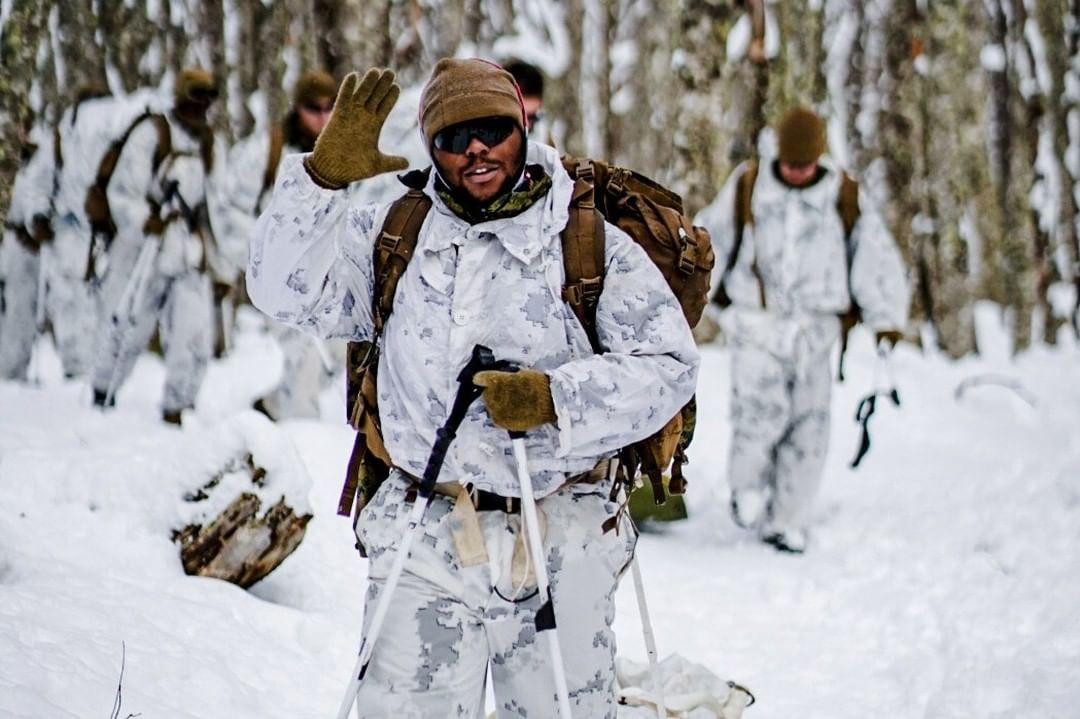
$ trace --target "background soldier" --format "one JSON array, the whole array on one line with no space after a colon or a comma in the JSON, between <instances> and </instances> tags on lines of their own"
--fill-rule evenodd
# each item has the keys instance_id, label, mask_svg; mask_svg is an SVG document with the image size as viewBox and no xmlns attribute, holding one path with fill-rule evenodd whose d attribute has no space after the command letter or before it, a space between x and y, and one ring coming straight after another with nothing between
<instances>
[{"instance_id":1,"label":"background soldier","mask_svg":"<svg viewBox=\"0 0 1080 719\"><path fill-rule=\"evenodd\" d=\"M722 258L719 303L735 303L726 318L732 347L732 432L728 471L733 519L741 526L756 529L763 540L781 550L801 553L805 547L808 517L821 482L829 439L831 378L830 354L841 332L840 317L856 303L863 321L882 341L895 342L906 319L908 296L901 256L887 230L855 183L825 157L825 127L821 118L805 107L788 111L779 126L779 157L740 165L712 207L698 218L709 226Z\"/></svg>"}]
</instances>

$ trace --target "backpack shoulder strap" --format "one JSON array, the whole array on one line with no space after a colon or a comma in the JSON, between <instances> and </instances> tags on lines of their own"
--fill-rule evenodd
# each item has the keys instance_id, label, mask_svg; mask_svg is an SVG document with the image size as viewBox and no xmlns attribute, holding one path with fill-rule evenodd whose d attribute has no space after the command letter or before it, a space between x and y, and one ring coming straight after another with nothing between
<instances>
[{"instance_id":1,"label":"backpack shoulder strap","mask_svg":"<svg viewBox=\"0 0 1080 719\"><path fill-rule=\"evenodd\" d=\"M847 172L842 171L841 183L837 201L837 209L842 221L846 240L849 241L860 213L859 204L859 184Z\"/></svg>"},{"instance_id":2,"label":"backpack shoulder strap","mask_svg":"<svg viewBox=\"0 0 1080 719\"><path fill-rule=\"evenodd\" d=\"M153 114L147 109L133 121L121 136L112 142L99 164L94 185L103 190L107 187L123 149L130 135L140 123Z\"/></svg>"},{"instance_id":3,"label":"backpack shoulder strap","mask_svg":"<svg viewBox=\"0 0 1080 719\"><path fill-rule=\"evenodd\" d=\"M724 274L727 275L736 265L742 244L746 225L753 224L753 213L752 209L753 189L757 179L758 167L757 161L750 161L745 171L739 178L736 185L734 203L735 234L732 249L725 264Z\"/></svg>"},{"instance_id":4,"label":"backpack shoulder strap","mask_svg":"<svg viewBox=\"0 0 1080 719\"><path fill-rule=\"evenodd\" d=\"M171 130L167 119L163 114L147 112L146 116L153 122L157 136L157 143L153 157L153 171L157 171L166 158L172 155L173 149L171 137Z\"/></svg>"},{"instance_id":5,"label":"backpack shoulder strap","mask_svg":"<svg viewBox=\"0 0 1080 719\"><path fill-rule=\"evenodd\" d=\"M272 189L285 144L285 133L281 125L276 125L271 129L267 164L264 172L262 184L256 204L256 211L261 206L264 196Z\"/></svg>"},{"instance_id":6,"label":"backpack shoulder strap","mask_svg":"<svg viewBox=\"0 0 1080 719\"><path fill-rule=\"evenodd\" d=\"M565 277L563 289L563 297L585 329L594 351L598 353L602 350L596 331L596 312L603 285L605 266L605 242L604 217L597 207L595 166L590 159L565 158L564 165L574 182L567 226L561 235L563 252Z\"/></svg>"},{"instance_id":7,"label":"backpack shoulder strap","mask_svg":"<svg viewBox=\"0 0 1080 719\"><path fill-rule=\"evenodd\" d=\"M421 227L433 201L418 186L410 183L410 190L391 204L375 245L373 261L374 265L373 314L375 334L381 333L392 311L397 285L415 251Z\"/></svg>"}]
</instances>

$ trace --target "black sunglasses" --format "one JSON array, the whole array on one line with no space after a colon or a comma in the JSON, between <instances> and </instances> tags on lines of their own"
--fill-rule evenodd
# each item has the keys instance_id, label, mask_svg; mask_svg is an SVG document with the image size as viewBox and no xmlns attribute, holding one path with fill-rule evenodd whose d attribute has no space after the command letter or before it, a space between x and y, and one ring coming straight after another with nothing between
<instances>
[{"instance_id":1,"label":"black sunglasses","mask_svg":"<svg viewBox=\"0 0 1080 719\"><path fill-rule=\"evenodd\" d=\"M303 103L302 107L309 112L319 114L332 112L334 105L335 104L331 103L325 105L316 103Z\"/></svg>"},{"instance_id":2,"label":"black sunglasses","mask_svg":"<svg viewBox=\"0 0 1080 719\"><path fill-rule=\"evenodd\" d=\"M214 102L218 97L218 93L216 89L212 88L194 88L187 93L188 98L195 102L208 104Z\"/></svg>"},{"instance_id":3,"label":"black sunglasses","mask_svg":"<svg viewBox=\"0 0 1080 719\"><path fill-rule=\"evenodd\" d=\"M491 117L468 121L447 127L435 134L432 141L436 149L456 154L463 154L468 147L473 137L478 139L489 148L497 146L508 138L512 134L515 124L512 119L504 117Z\"/></svg>"}]
</instances>

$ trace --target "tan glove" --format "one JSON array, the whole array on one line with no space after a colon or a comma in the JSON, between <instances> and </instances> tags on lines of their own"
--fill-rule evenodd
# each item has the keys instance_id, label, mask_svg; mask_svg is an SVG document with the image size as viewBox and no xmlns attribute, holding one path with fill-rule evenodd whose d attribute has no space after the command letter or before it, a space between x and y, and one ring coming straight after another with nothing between
<instances>
[{"instance_id":1,"label":"tan glove","mask_svg":"<svg viewBox=\"0 0 1080 719\"><path fill-rule=\"evenodd\" d=\"M891 329L889 330L880 330L875 332L875 346L884 343L891 349L893 347L903 338L903 334L900 330Z\"/></svg>"},{"instance_id":2,"label":"tan glove","mask_svg":"<svg viewBox=\"0 0 1080 719\"><path fill-rule=\"evenodd\" d=\"M532 369L521 369L515 372L493 371L482 371L477 373L473 380L475 384L485 388L483 396L495 425L511 431L524 431L545 423L557 421L548 377L545 373Z\"/></svg>"},{"instance_id":3,"label":"tan glove","mask_svg":"<svg viewBox=\"0 0 1080 719\"><path fill-rule=\"evenodd\" d=\"M312 153L305 161L305 168L316 183L328 189L339 189L350 183L384 173L403 170L409 166L405 157L383 155L378 148L379 134L400 93L400 88L394 81L395 75L392 70L369 69L361 82L357 73L349 73L342 83L329 121L319 136Z\"/></svg>"}]
</instances>

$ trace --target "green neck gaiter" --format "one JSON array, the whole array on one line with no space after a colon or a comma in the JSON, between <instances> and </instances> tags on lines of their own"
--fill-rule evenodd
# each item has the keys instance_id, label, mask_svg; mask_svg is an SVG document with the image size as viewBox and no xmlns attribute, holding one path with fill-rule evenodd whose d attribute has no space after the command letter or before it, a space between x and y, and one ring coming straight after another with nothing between
<instances>
[{"instance_id":1,"label":"green neck gaiter","mask_svg":"<svg viewBox=\"0 0 1080 719\"><path fill-rule=\"evenodd\" d=\"M435 188L439 196L451 211L470 224L474 224L516 216L526 210L547 194L552 184L551 180L540 165L528 165L526 169L526 178L513 190L500 196L486 206L482 207L463 202L440 178L436 178Z\"/></svg>"}]
</instances>

